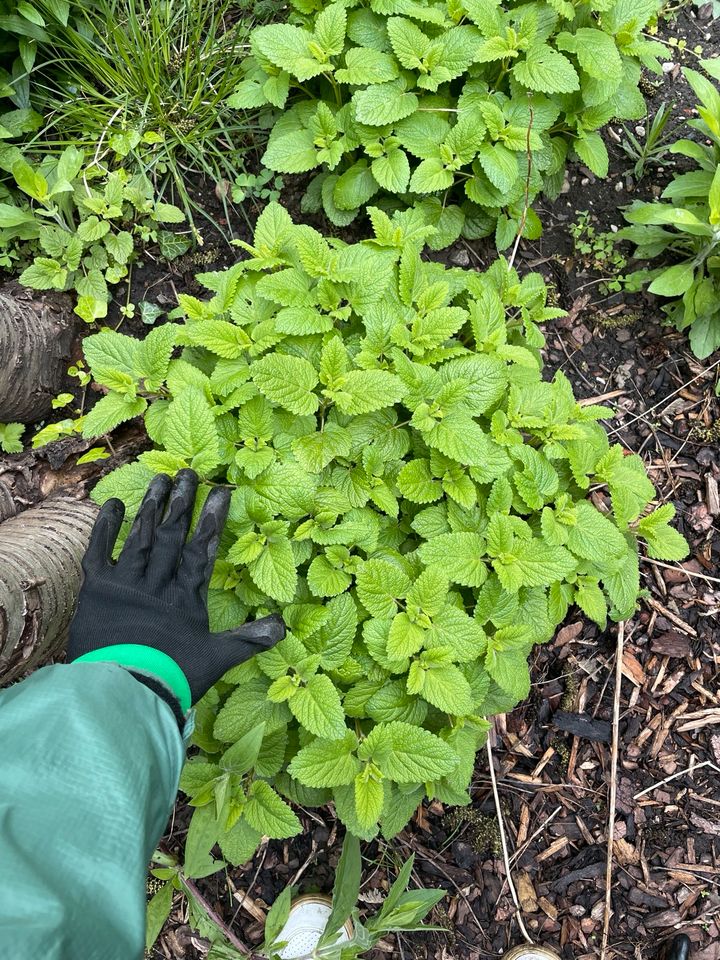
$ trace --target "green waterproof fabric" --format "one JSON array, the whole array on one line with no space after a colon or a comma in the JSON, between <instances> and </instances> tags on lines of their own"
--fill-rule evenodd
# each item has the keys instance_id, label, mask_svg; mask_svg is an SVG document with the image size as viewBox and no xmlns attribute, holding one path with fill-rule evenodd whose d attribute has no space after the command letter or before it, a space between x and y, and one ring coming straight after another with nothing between
<instances>
[{"instance_id":1,"label":"green waterproof fabric","mask_svg":"<svg viewBox=\"0 0 720 960\"><path fill-rule=\"evenodd\" d=\"M16 960L141 960L145 948L145 882L149 859L165 827L176 794L185 749L170 707L120 666L104 663L80 663L45 667L21 683L0 692L0 957Z\"/></svg>"}]
</instances>

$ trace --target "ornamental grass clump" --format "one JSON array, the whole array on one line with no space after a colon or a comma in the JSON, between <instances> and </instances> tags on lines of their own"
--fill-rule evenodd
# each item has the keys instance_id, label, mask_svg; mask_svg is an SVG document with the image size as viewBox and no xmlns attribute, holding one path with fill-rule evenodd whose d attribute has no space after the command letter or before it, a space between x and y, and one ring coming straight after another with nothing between
<instances>
[{"instance_id":1,"label":"ornamental grass clump","mask_svg":"<svg viewBox=\"0 0 720 960\"><path fill-rule=\"evenodd\" d=\"M251 32L251 56L243 63L244 78L228 102L239 109L267 109L274 122L262 163L281 174L319 170L308 186L304 201L306 211L323 209L334 225L347 226L370 201L395 206L419 203L439 229L428 241L436 250L463 236L474 239L495 233L498 250L509 246L519 231L534 239L542 232L538 217L524 208L543 190L554 196L560 191L567 157L580 160L601 178L608 174L608 154L599 130L612 119L643 118L646 109L639 88L641 65L659 73L663 46L645 37L643 29L659 10L658 0L553 0L518 3L513 0L439 0L425 3L412 0L293 0L288 22L259 26Z\"/></svg>"},{"instance_id":2,"label":"ornamental grass clump","mask_svg":"<svg viewBox=\"0 0 720 960\"><path fill-rule=\"evenodd\" d=\"M281 206L271 203L261 216L247 258L224 271L199 275L211 298L179 297L178 323L158 327L142 343L109 330L85 339L85 353L95 379L109 390L84 419L85 435L102 434L124 419L142 414L154 448L99 482L96 499L120 496L132 516L153 473L191 467L200 473L205 494L217 482L232 487L232 503L208 597L213 630L279 609L290 631L277 647L230 671L199 706L195 741L201 753L187 764L181 785L196 807L190 838L217 839L227 860L244 863L264 835L283 839L301 830L288 800L310 806L333 802L339 818L360 838L397 834L426 795L450 804L466 804L474 762L492 714L508 710L529 693L528 655L534 644L548 641L574 603L601 626L633 614L639 590L638 539L653 557L681 559L687 544L669 525L672 506L647 511L656 493L639 458L610 443L600 422L610 410L577 403L563 373L543 382L540 324L562 312L546 306L546 285L537 273L521 278L502 258L483 274L425 261L421 249L434 232L417 208L389 216L371 207L372 239L350 245L293 222Z\"/></svg>"}]
</instances>

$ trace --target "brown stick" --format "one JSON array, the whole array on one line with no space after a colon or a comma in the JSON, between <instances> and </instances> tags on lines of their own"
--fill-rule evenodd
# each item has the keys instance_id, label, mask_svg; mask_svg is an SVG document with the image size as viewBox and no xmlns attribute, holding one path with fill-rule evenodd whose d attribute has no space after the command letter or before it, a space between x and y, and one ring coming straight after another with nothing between
<instances>
[{"instance_id":1,"label":"brown stick","mask_svg":"<svg viewBox=\"0 0 720 960\"><path fill-rule=\"evenodd\" d=\"M256 954L241 941L225 923L218 913L216 912L192 880L182 875L181 882L191 896L197 901L213 923L218 928L222 934L236 950L251 960L259 959L261 955Z\"/></svg>"},{"instance_id":2,"label":"brown stick","mask_svg":"<svg viewBox=\"0 0 720 960\"><path fill-rule=\"evenodd\" d=\"M619 732L620 702L624 646L625 624L622 620L618 625L615 672L615 685L613 705L613 727L611 753L610 783L608 803L608 828L605 885L605 899L603 929L600 960L605 960L608 946L610 920L612 911L611 902L614 848L615 813L617 790L617 771L619 744Z\"/></svg>"}]
</instances>

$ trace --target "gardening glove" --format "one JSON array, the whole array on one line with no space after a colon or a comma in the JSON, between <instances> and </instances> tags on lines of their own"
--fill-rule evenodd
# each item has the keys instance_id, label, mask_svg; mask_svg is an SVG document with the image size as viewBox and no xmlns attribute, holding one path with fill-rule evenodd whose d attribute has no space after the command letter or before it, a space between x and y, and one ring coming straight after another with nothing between
<instances>
[{"instance_id":1,"label":"gardening glove","mask_svg":"<svg viewBox=\"0 0 720 960\"><path fill-rule=\"evenodd\" d=\"M157 475L150 484L117 562L112 562L112 553L125 514L123 502L113 498L100 509L83 562L84 580L79 597L78 607L70 628L68 661L107 661L121 664L158 693L158 680L175 695L182 716L232 667L269 648L285 636L283 618L275 614L221 633L210 633L207 605L207 590L231 498L227 489L212 489L201 512L193 537L187 542L198 484L197 475L191 470L181 470L173 483L166 474Z\"/></svg>"}]
</instances>

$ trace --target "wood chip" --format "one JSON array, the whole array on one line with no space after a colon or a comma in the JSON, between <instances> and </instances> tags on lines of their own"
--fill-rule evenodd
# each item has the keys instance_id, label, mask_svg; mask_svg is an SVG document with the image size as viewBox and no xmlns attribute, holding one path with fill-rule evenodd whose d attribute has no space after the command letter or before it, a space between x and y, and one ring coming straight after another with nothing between
<instances>
[{"instance_id":1,"label":"wood chip","mask_svg":"<svg viewBox=\"0 0 720 960\"><path fill-rule=\"evenodd\" d=\"M637 686L642 686L646 679L644 671L640 663L637 659L628 649L624 651L622 663L622 672L624 676Z\"/></svg>"},{"instance_id":2,"label":"wood chip","mask_svg":"<svg viewBox=\"0 0 720 960\"><path fill-rule=\"evenodd\" d=\"M525 870L518 873L516 880L517 891L521 906L524 911L528 913L535 913L538 909L538 903L536 893L530 876Z\"/></svg>"},{"instance_id":3,"label":"wood chip","mask_svg":"<svg viewBox=\"0 0 720 960\"><path fill-rule=\"evenodd\" d=\"M259 922L264 924L266 917L266 912L262 909L257 901L248 895L244 889L237 888L233 896L240 904L242 909Z\"/></svg>"},{"instance_id":4,"label":"wood chip","mask_svg":"<svg viewBox=\"0 0 720 960\"><path fill-rule=\"evenodd\" d=\"M600 742L610 742L611 726L609 722L591 718L590 716L557 710L552 719L553 726L574 736Z\"/></svg>"},{"instance_id":5,"label":"wood chip","mask_svg":"<svg viewBox=\"0 0 720 960\"><path fill-rule=\"evenodd\" d=\"M640 856L636 847L624 839L615 839L613 845L613 850L616 860L623 866L638 864L640 860Z\"/></svg>"},{"instance_id":6,"label":"wood chip","mask_svg":"<svg viewBox=\"0 0 720 960\"><path fill-rule=\"evenodd\" d=\"M654 637L651 642L651 650L666 657L683 658L689 657L692 652L691 645L688 637L675 632L668 632L661 635Z\"/></svg>"},{"instance_id":7,"label":"wood chip","mask_svg":"<svg viewBox=\"0 0 720 960\"><path fill-rule=\"evenodd\" d=\"M536 861L541 862L551 857L565 849L569 845L569 841L567 837L564 836L557 839L547 848L536 856Z\"/></svg>"},{"instance_id":8,"label":"wood chip","mask_svg":"<svg viewBox=\"0 0 720 960\"><path fill-rule=\"evenodd\" d=\"M693 824L695 826L704 833L707 834L720 837L720 824L717 820L712 821L703 817L691 811L690 816L690 820Z\"/></svg>"},{"instance_id":9,"label":"wood chip","mask_svg":"<svg viewBox=\"0 0 720 960\"><path fill-rule=\"evenodd\" d=\"M711 515L716 516L720 513L720 496L718 490L718 484L716 479L709 473L705 476L705 498L708 511Z\"/></svg>"}]
</instances>

